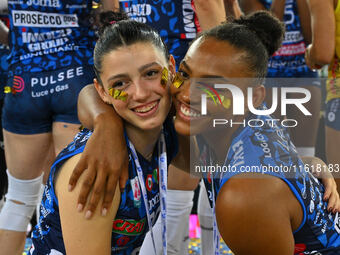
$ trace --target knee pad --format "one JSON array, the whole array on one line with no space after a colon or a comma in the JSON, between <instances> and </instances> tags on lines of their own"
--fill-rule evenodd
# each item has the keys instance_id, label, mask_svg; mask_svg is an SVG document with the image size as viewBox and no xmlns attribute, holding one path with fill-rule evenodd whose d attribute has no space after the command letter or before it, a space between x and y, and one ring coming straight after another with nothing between
<instances>
[{"instance_id":1,"label":"knee pad","mask_svg":"<svg viewBox=\"0 0 340 255\"><path fill-rule=\"evenodd\" d=\"M23 232L26 232L27 226L30 220L39 201L41 186L43 179L43 174L35 179L28 180L24 180L18 179L12 176L7 169L8 181L8 192L6 195L6 200L0 214L0 229Z\"/></svg>"}]
</instances>

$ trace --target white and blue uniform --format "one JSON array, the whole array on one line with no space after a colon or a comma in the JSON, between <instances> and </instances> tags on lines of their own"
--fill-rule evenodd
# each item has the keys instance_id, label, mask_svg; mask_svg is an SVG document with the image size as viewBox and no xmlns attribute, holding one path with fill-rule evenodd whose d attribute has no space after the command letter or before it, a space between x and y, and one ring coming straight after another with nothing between
<instances>
[{"instance_id":1,"label":"white and blue uniform","mask_svg":"<svg viewBox=\"0 0 340 255\"><path fill-rule=\"evenodd\" d=\"M295 247L295 254L312 254L333 255L340 254L340 224L338 213L335 215L327 212L327 202L323 201L324 187L313 175L306 170L295 149L286 130L280 126L272 125L272 119L268 116L257 116L252 114L247 118L246 123L251 119L259 119L265 124L261 127L241 127L234 133L230 147L224 165L230 170L212 175L208 174L204 180L207 190L211 205L213 204L213 196L216 200L219 191L224 184L231 178L239 174L252 172L272 175L279 178L287 184L303 209L303 220L301 224L294 233ZM211 151L200 138L201 160L204 164L212 160ZM212 193L212 180L214 187L214 193ZM272 170L268 170L271 165Z\"/></svg>"},{"instance_id":2,"label":"white and blue uniform","mask_svg":"<svg viewBox=\"0 0 340 255\"><path fill-rule=\"evenodd\" d=\"M85 146L92 133L90 130L83 130L75 137L74 141L70 144L60 153L52 167L50 175L45 190L40 210L40 219L32 234L33 245L31 251L31 255L44 255L53 254L52 251L62 254L66 254L63 240L59 213L58 200L55 194L55 183L57 174L63 164L66 160L75 155L83 152ZM137 254L141 246L145 236L149 229L146 212L134 162L132 158L131 151L129 151L129 178L121 195L121 199L118 211L112 225L112 237L111 242L112 250L111 254L128 255ZM147 161L143 156L137 153L143 172L149 207L152 224L154 224L160 211L159 175L158 156L157 147L156 145L151 162ZM177 137L170 117L164 124L164 135L166 144L167 158L168 165L178 151L178 146Z\"/></svg>"},{"instance_id":3,"label":"white and blue uniform","mask_svg":"<svg viewBox=\"0 0 340 255\"><path fill-rule=\"evenodd\" d=\"M269 60L267 78L291 78L282 80L282 85L278 79L274 82L268 81L265 85L266 87L289 86L300 86L313 85L320 86L320 81L317 79L318 75L316 71L312 71L306 64L305 59L306 42L302 32L301 22L298 13L298 9L296 0L286 0L283 20L286 30L282 45ZM269 9L271 5L272 0L259 0L265 7ZM298 78L314 78L310 80L300 79ZM298 79L291 79L296 78Z\"/></svg>"},{"instance_id":4,"label":"white and blue uniform","mask_svg":"<svg viewBox=\"0 0 340 255\"><path fill-rule=\"evenodd\" d=\"M92 83L94 76L93 67L93 51L95 43L95 33L91 30L90 17L92 6L92 0L53 0L47 1L25 0L8 0L10 31L9 44L10 48L8 76L7 86L11 92L6 95L3 110L3 127L8 131L21 134L31 134L51 132L52 122L58 121L72 123L79 123L76 110L77 97L80 90L86 85Z\"/></svg>"}]
</instances>

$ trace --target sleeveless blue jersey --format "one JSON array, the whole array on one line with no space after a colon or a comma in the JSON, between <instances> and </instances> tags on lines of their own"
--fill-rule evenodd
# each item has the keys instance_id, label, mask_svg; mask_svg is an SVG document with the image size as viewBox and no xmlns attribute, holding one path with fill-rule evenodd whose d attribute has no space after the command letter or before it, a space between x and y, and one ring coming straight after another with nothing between
<instances>
[{"instance_id":1,"label":"sleeveless blue jersey","mask_svg":"<svg viewBox=\"0 0 340 255\"><path fill-rule=\"evenodd\" d=\"M50 71L71 66L88 65L93 65L93 60L92 55L95 42L94 37L94 33L90 28L90 14L92 6L92 0L9 0L8 2L10 25L10 38L9 42L11 51L9 60L10 70L10 74L19 75L24 72L33 72Z\"/></svg>"},{"instance_id":2,"label":"sleeveless blue jersey","mask_svg":"<svg viewBox=\"0 0 340 255\"><path fill-rule=\"evenodd\" d=\"M85 145L92 133L90 130L83 130L75 137L74 141L70 144L60 153L52 167L50 175L45 190L40 210L41 212L39 223L35 228L32 234L33 244L31 250L31 254L36 255L59 254L66 254L62 236L61 226L58 205L58 201L54 189L55 177L63 163L72 156L83 152ZM128 255L137 254L141 246L145 236L149 229L145 208L137 175L132 158L131 152L129 152L129 178L121 195L121 201L115 218L112 224L112 250L111 254ZM149 205L152 224L154 224L160 211L159 177L158 160L158 152L156 145L151 162L145 159L138 153L138 157L143 170ZM168 165L176 153L178 149L177 137L170 117L164 124L164 133L166 144Z\"/></svg>"},{"instance_id":3,"label":"sleeveless blue jersey","mask_svg":"<svg viewBox=\"0 0 340 255\"><path fill-rule=\"evenodd\" d=\"M210 174L204 179L211 205L212 203L212 180L214 187L214 194L215 200L221 187L225 183L232 177L239 174L253 172L267 174L280 178L288 185L303 209L303 221L299 227L294 233L295 245L295 254L314 254L331 255L340 254L340 224L338 214L334 215L327 212L327 202L323 202L324 186L312 174L307 171L298 156L295 148L291 141L287 131L280 126L272 125L271 117L250 115L247 120L254 119L260 119L265 124L261 127L252 127L248 126L239 128L233 136L224 166L229 167L225 172L214 174L214 180ZM201 156L202 163L208 162L207 155L210 154L208 147L203 144ZM268 170L271 165L272 169Z\"/></svg>"},{"instance_id":4,"label":"sleeveless blue jersey","mask_svg":"<svg viewBox=\"0 0 340 255\"><path fill-rule=\"evenodd\" d=\"M306 47L306 43L303 36L301 24L300 19L298 15L298 11L297 4L296 0L286 0L285 7L284 16L283 21L284 21L286 30L284 39L281 48L277 51L274 54L269 60L267 77L277 78L278 77L317 77L317 72L313 72L312 70L307 67L304 56ZM271 8L270 7L272 0L261 0L262 4L267 8Z\"/></svg>"},{"instance_id":5,"label":"sleeveless blue jersey","mask_svg":"<svg viewBox=\"0 0 340 255\"><path fill-rule=\"evenodd\" d=\"M119 0L121 9L128 14L130 18L140 22L145 23L157 30L163 39L167 46L170 54L174 55L176 62L176 66L178 67L180 62L184 57L191 41L196 38L197 32L200 31L197 18L195 14L192 0L178 0L174 1L168 0Z\"/></svg>"}]
</instances>

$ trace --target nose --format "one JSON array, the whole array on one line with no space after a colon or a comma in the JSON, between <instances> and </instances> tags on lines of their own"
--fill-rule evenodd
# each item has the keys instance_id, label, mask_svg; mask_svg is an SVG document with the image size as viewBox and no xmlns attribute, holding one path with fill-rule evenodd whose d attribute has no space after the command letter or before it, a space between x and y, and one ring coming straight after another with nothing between
<instances>
[{"instance_id":1,"label":"nose","mask_svg":"<svg viewBox=\"0 0 340 255\"><path fill-rule=\"evenodd\" d=\"M147 101L150 96L150 91L151 93L149 86L146 84L141 83L143 82L137 81L135 83L135 90L134 90L132 99L135 101L143 102Z\"/></svg>"}]
</instances>

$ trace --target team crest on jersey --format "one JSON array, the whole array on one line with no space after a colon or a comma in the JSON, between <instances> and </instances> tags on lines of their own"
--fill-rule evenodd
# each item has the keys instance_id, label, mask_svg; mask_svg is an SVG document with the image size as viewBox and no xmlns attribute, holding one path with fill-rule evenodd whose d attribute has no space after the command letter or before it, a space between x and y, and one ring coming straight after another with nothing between
<instances>
[{"instance_id":1,"label":"team crest on jersey","mask_svg":"<svg viewBox=\"0 0 340 255\"><path fill-rule=\"evenodd\" d=\"M147 174L146 183L146 187L149 192L152 190L153 184L152 176L150 173L148 176Z\"/></svg>"},{"instance_id":2,"label":"team crest on jersey","mask_svg":"<svg viewBox=\"0 0 340 255\"><path fill-rule=\"evenodd\" d=\"M156 183L158 184L159 178L159 167L157 167L157 168L153 170L153 177Z\"/></svg>"},{"instance_id":3,"label":"team crest on jersey","mask_svg":"<svg viewBox=\"0 0 340 255\"><path fill-rule=\"evenodd\" d=\"M140 208L141 204L141 192L138 179L136 176L135 178L130 180L134 201L134 207Z\"/></svg>"}]
</instances>

